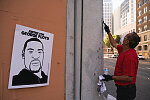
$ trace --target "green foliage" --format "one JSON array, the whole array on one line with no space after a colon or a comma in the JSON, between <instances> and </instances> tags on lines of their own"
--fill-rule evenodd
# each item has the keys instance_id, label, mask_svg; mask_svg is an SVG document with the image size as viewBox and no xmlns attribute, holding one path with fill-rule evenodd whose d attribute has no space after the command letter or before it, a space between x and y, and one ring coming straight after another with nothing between
<instances>
[{"instance_id":1,"label":"green foliage","mask_svg":"<svg viewBox=\"0 0 150 100\"><path fill-rule=\"evenodd\" d=\"M107 36L104 40L104 44L108 47L112 47L111 46L108 35ZM120 39L121 39L119 35L113 35L114 40L119 44L120 44Z\"/></svg>"},{"instance_id":2,"label":"green foliage","mask_svg":"<svg viewBox=\"0 0 150 100\"><path fill-rule=\"evenodd\" d=\"M120 43L120 39L121 39L119 35L113 35L113 37L118 44Z\"/></svg>"},{"instance_id":3,"label":"green foliage","mask_svg":"<svg viewBox=\"0 0 150 100\"><path fill-rule=\"evenodd\" d=\"M108 47L110 47L110 44L108 36L104 39L104 44Z\"/></svg>"}]
</instances>

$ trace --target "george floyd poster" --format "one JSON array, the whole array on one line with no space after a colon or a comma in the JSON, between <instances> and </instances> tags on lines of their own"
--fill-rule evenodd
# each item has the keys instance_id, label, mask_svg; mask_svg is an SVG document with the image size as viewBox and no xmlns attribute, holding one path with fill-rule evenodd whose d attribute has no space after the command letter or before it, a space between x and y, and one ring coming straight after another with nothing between
<instances>
[{"instance_id":1,"label":"george floyd poster","mask_svg":"<svg viewBox=\"0 0 150 100\"><path fill-rule=\"evenodd\" d=\"M35 29L28 27L16 24L13 47L12 54L10 70L9 81L8 85L8 89L25 88L34 87L45 86L49 85L50 73L51 66L51 62L53 43L53 39L54 35L51 33L46 32Z\"/></svg>"}]
</instances>

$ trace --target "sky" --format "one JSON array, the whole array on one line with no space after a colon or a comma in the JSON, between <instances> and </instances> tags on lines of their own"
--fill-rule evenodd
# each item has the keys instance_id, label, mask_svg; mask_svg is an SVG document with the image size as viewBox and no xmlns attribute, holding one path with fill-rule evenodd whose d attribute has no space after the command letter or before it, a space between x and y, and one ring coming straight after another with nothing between
<instances>
[{"instance_id":1,"label":"sky","mask_svg":"<svg viewBox=\"0 0 150 100\"><path fill-rule=\"evenodd\" d=\"M119 7L124 0L112 0L113 8L113 10L114 12L115 8Z\"/></svg>"}]
</instances>

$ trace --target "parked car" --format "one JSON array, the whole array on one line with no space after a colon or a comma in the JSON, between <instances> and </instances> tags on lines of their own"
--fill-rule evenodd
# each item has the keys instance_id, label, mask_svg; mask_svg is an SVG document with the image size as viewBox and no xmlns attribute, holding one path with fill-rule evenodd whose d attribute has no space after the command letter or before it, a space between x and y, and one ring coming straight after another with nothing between
<instances>
[{"instance_id":1,"label":"parked car","mask_svg":"<svg viewBox=\"0 0 150 100\"><path fill-rule=\"evenodd\" d=\"M111 58L117 58L119 56L117 55L112 55Z\"/></svg>"},{"instance_id":2,"label":"parked car","mask_svg":"<svg viewBox=\"0 0 150 100\"><path fill-rule=\"evenodd\" d=\"M139 55L138 56L139 60L144 60L145 58L145 56Z\"/></svg>"}]
</instances>

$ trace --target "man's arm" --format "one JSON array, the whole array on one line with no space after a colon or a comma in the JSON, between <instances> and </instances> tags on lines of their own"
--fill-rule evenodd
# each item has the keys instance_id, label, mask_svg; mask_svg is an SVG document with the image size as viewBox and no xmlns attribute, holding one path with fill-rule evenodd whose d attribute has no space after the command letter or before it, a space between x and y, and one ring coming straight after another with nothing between
<instances>
[{"instance_id":1,"label":"man's arm","mask_svg":"<svg viewBox=\"0 0 150 100\"><path fill-rule=\"evenodd\" d=\"M113 80L123 82L132 82L133 81L133 77L129 76L121 75L123 76L117 76L105 75L104 73L103 77L104 77L103 81L108 81Z\"/></svg>"},{"instance_id":2,"label":"man's arm","mask_svg":"<svg viewBox=\"0 0 150 100\"><path fill-rule=\"evenodd\" d=\"M124 76L112 76L112 79L116 81L127 82L132 82L133 81L133 77L132 76L128 76L122 75Z\"/></svg>"},{"instance_id":3,"label":"man's arm","mask_svg":"<svg viewBox=\"0 0 150 100\"><path fill-rule=\"evenodd\" d=\"M109 39L110 42L113 47L117 48L117 44L118 45L111 34L108 26L103 22L105 26L104 27L104 28L108 35Z\"/></svg>"},{"instance_id":4,"label":"man's arm","mask_svg":"<svg viewBox=\"0 0 150 100\"><path fill-rule=\"evenodd\" d=\"M114 39L110 32L108 34L107 32L109 39L109 40L112 46L116 48L117 48L117 44L118 45Z\"/></svg>"}]
</instances>

